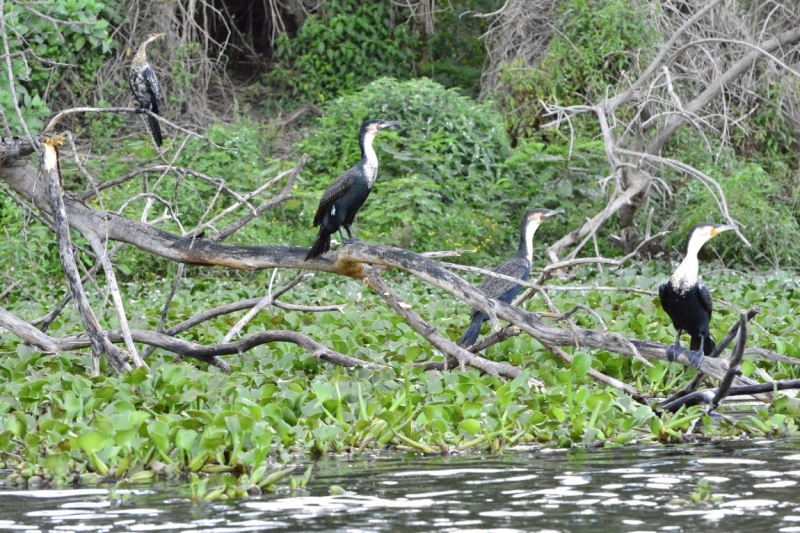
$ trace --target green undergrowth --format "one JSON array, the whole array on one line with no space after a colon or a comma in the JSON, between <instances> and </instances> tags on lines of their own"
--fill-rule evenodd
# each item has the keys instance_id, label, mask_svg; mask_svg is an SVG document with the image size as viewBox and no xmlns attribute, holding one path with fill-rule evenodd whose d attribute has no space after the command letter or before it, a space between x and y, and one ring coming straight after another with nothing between
<instances>
[{"instance_id":1,"label":"green undergrowth","mask_svg":"<svg viewBox=\"0 0 800 533\"><path fill-rule=\"evenodd\" d=\"M590 367L632 384L648 394L662 396L686 383L694 371L656 361L651 369L612 353L565 348L575 359L571 369L553 359L537 342L521 335L488 350L487 357L523 368L520 378L509 380L483 375L473 369L427 372L413 364L442 358L359 282L319 274L283 299L296 304L348 304L343 313L303 314L276 309L263 311L246 327L245 335L275 328L301 332L340 352L386 366L381 370L335 368L292 344L274 343L226 359L234 371L229 375L192 360L181 361L159 350L148 361L150 367L117 377L104 366L100 377L89 377L87 352L40 354L5 334L0 343L0 461L13 472L5 481L14 485L33 486L112 480L135 483L200 475L194 482L198 498L234 497L286 483L296 486L309 478L281 467L301 455L362 452L387 448L428 454L500 450L513 445L574 446L680 442L689 426L698 417L701 434L714 438L794 434L798 401L784 398L732 423L704 417L699 407L661 415L614 389L595 384L586 374ZM742 307L760 304L759 327L750 328L750 344L793 357L800 357L800 284L787 274L748 278L704 265L713 294ZM674 334L655 296L585 290L580 293L552 292L553 303L566 312L575 302L591 306L609 329L628 337L670 343ZM243 278L205 277L202 269L191 268L169 312L168 325L175 324L203 310L265 293L268 273L256 273ZM467 324L469 309L437 291L395 272L386 275L402 297L453 341ZM123 287L133 328L154 328L169 282L125 283ZM666 276L664 265L643 265L595 275L577 282L655 289ZM181 337L208 345L219 341L241 314L203 323ZM759 379L797 378L798 371L786 365L748 361L743 366L744 374ZM10 295L9 310L33 320L52 299L43 286L39 305ZM712 333L719 339L737 319L737 313L717 304ZM70 307L48 332L56 337L81 331ZM596 317L578 311L575 325L601 329ZM222 485L209 487L203 473L226 473ZM105 327L116 328L116 320L108 308L98 316ZM531 311L547 311L539 299L524 304ZM532 386L531 378L543 382L542 388ZM277 283L289 280L282 273Z\"/></svg>"},{"instance_id":2,"label":"green undergrowth","mask_svg":"<svg viewBox=\"0 0 800 533\"><path fill-rule=\"evenodd\" d=\"M297 145L296 154L307 153L314 159L302 174L296 194L302 205L297 220L310 220L317 207L320 193L341 173L360 159L357 130L364 119L375 118L400 121L394 131L381 134L374 142L380 162L380 170L372 195L359 213L357 228L359 238L419 251L461 248L477 250L479 260L501 256L517 245L519 219L526 208L565 208L568 217L543 225L537 237L546 241L563 235L567 226L581 223L587 210L600 207L603 197L595 183L606 171L601 142L582 140L572 147L573 159L568 159L569 146L530 142L513 149L503 126L503 119L491 102L479 103L427 79L405 81L383 78L369 85L360 92L333 100L324 107L325 115L316 121L310 136ZM312 242L310 231L305 241Z\"/></svg>"}]
</instances>

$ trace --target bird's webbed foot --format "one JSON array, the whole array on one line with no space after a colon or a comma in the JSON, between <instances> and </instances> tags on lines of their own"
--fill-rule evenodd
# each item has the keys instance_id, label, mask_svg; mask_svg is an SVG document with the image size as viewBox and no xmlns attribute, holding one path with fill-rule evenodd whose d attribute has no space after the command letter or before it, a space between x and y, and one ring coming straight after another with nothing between
<instances>
[{"instance_id":1,"label":"bird's webbed foot","mask_svg":"<svg viewBox=\"0 0 800 533\"><path fill-rule=\"evenodd\" d=\"M354 237L352 232L349 226L343 226L349 237L348 240L347 238L346 240L342 234L343 243L349 244L350 243L360 242L360 240Z\"/></svg>"},{"instance_id":2,"label":"bird's webbed foot","mask_svg":"<svg viewBox=\"0 0 800 533\"><path fill-rule=\"evenodd\" d=\"M668 346L666 352L668 362L675 362L681 353L687 351L680 345L680 339L682 334L682 330L678 329L674 344L670 346Z\"/></svg>"},{"instance_id":3,"label":"bird's webbed foot","mask_svg":"<svg viewBox=\"0 0 800 533\"><path fill-rule=\"evenodd\" d=\"M145 113L146 109L140 106L136 106L133 111L137 114L141 114Z\"/></svg>"},{"instance_id":4,"label":"bird's webbed foot","mask_svg":"<svg viewBox=\"0 0 800 533\"><path fill-rule=\"evenodd\" d=\"M689 360L692 367L696 369L699 369L704 358L704 354L702 349L699 350L687 352L686 355Z\"/></svg>"},{"instance_id":5,"label":"bird's webbed foot","mask_svg":"<svg viewBox=\"0 0 800 533\"><path fill-rule=\"evenodd\" d=\"M678 343L668 346L666 352L668 362L675 362L682 353L686 352L688 351Z\"/></svg>"}]
</instances>

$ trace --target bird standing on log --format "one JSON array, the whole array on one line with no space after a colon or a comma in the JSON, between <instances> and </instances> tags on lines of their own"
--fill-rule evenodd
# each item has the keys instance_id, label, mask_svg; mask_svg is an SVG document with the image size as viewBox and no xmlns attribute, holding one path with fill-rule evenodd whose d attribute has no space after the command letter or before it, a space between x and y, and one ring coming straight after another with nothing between
<instances>
[{"instance_id":1,"label":"bird standing on log","mask_svg":"<svg viewBox=\"0 0 800 533\"><path fill-rule=\"evenodd\" d=\"M702 246L713 237L725 231L735 229L736 226L701 223L691 229L687 238L685 257L669 280L660 286L659 295L662 307L671 319L677 333L675 344L667 349L667 359L673 363L685 349L681 347L680 340L683 330L691 336L690 351L686 354L694 368L699 368L704 356L713 353L715 344L709 333L709 325L712 312L712 300L708 288L699 280L698 273L699 268L698 254Z\"/></svg>"},{"instance_id":2,"label":"bird standing on log","mask_svg":"<svg viewBox=\"0 0 800 533\"><path fill-rule=\"evenodd\" d=\"M151 42L163 37L165 33L152 33L141 43L132 61L129 76L129 83L135 98L139 105L136 109L136 113L144 113L148 115L149 128L157 145L162 147L162 137L159 120L151 114L159 114L158 104L160 93L158 81L154 72L147 61L146 46Z\"/></svg>"},{"instance_id":3,"label":"bird standing on log","mask_svg":"<svg viewBox=\"0 0 800 533\"><path fill-rule=\"evenodd\" d=\"M565 213L561 209L553 211L542 209L533 209L525 212L520 225L520 238L518 250L515 256L505 262L495 269L494 272L526 281L529 277L532 263L533 237L541 222L555 215ZM479 290L488 297L510 304L521 290L522 286L511 281L492 277L488 277L479 285ZM458 344L465 348L473 345L479 336L482 324L489 319L489 315L477 310L473 310L470 319L470 325L464 333Z\"/></svg>"},{"instance_id":4,"label":"bird standing on log","mask_svg":"<svg viewBox=\"0 0 800 533\"><path fill-rule=\"evenodd\" d=\"M361 161L338 177L323 193L313 223L315 227L320 226L318 236L305 259L306 261L318 257L330 249L330 236L338 230L344 244L355 241L350 227L358 211L370 194L377 176L378 160L372 145L374 139L381 131L397 125L398 122L372 119L363 122L359 134L359 144L361 152ZM346 230L350 239L345 239L342 231L342 227Z\"/></svg>"}]
</instances>

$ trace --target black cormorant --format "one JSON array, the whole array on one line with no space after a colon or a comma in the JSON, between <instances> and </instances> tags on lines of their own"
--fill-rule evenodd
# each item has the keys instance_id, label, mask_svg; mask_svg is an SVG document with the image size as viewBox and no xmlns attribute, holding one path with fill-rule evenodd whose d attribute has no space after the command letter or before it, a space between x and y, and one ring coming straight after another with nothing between
<instances>
[{"instance_id":1,"label":"black cormorant","mask_svg":"<svg viewBox=\"0 0 800 533\"><path fill-rule=\"evenodd\" d=\"M320 227L318 236L306 257L305 261L319 256L330 250L330 236L338 230L343 243L355 241L350 227L358 211L369 195L373 187L378 172L378 158L372 146L373 139L382 131L398 124L398 122L372 119L363 122L359 134L359 144L361 152L361 161L338 177L325 191L320 200L313 224ZM349 239L343 238L342 227L347 231Z\"/></svg>"},{"instance_id":2,"label":"black cormorant","mask_svg":"<svg viewBox=\"0 0 800 533\"><path fill-rule=\"evenodd\" d=\"M152 33L140 44L131 64L129 75L129 83L133 93L139 105L136 109L137 113L147 113L149 126L156 144L162 147L162 136L159 122L151 113L159 114L158 102L160 97L159 84L154 72L147 61L146 46L151 42L164 36L164 33Z\"/></svg>"},{"instance_id":3,"label":"black cormorant","mask_svg":"<svg viewBox=\"0 0 800 533\"><path fill-rule=\"evenodd\" d=\"M698 273L699 268L698 254L703 244L719 233L736 228L733 226L708 223L701 223L691 229L687 238L685 257L669 280L660 286L659 295L662 307L669 316L677 332L675 344L667 349L668 360L673 363L685 349L680 346L680 337L684 330L691 336L690 352L686 354L693 366L698 369L704 356L711 354L715 346L709 332L709 325L712 312L712 301L709 289L699 280Z\"/></svg>"},{"instance_id":4,"label":"black cormorant","mask_svg":"<svg viewBox=\"0 0 800 533\"><path fill-rule=\"evenodd\" d=\"M532 259L533 239L534 234L542 221L555 215L565 213L561 209L553 211L542 209L533 209L525 212L520 225L520 238L518 250L516 255L496 268L494 272L526 281L530 275ZM522 289L522 285L506 280L492 277L488 277L481 283L479 290L487 296L509 304ZM482 323L488 320L488 315L477 310L473 310L470 319L470 325L464 333L458 344L464 347L468 347L474 344L480 333Z\"/></svg>"}]
</instances>

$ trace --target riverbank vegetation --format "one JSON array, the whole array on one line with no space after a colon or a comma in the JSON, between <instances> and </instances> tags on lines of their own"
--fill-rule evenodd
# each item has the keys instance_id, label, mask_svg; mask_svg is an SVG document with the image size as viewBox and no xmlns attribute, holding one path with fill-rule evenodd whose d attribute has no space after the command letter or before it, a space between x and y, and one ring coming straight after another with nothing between
<instances>
[{"instance_id":1,"label":"riverbank vegetation","mask_svg":"<svg viewBox=\"0 0 800 533\"><path fill-rule=\"evenodd\" d=\"M235 497L283 483L301 487L309 476L284 467L300 454L354 453L386 448L430 454L501 450L511 445L610 446L743 436L782 436L796 433L797 399L776 393L746 416L718 416L703 404L666 411L656 402L689 384L696 370L667 362L664 350L675 335L656 291L673 270L689 228L701 221L735 223L739 230L707 244L700 269L716 300L711 333L718 340L742 326L742 312L757 306L739 344L738 386L798 378L800 285L794 273L800 265L800 114L798 61L800 12L753 3L682 2L533 1L458 0L434 13L426 0L404 4L333 0L316 7L296 2L185 11L191 3L57 1L47 8L23 2L0 4L9 45L0 84L11 89L0 99L7 139L0 148L0 215L7 238L0 244L4 288L0 286L0 461L6 484L28 486L123 479L133 483L214 472L230 474L216 490L195 477L197 498ZM356 223L361 242L306 264L302 260L315 235L310 223L322 189L358 159L357 128L365 117L400 121L402 127L375 140L381 167L377 183ZM568 216L541 226L536 235L531 289L517 308L491 304L474 289L482 278L464 265L493 268L515 250L520 215L531 207L562 208ZM132 48L149 31L165 31L164 43L148 49L166 98L164 131L166 150L159 154L131 105L125 81ZM468 323L470 305L498 316L483 332L491 341L477 354L454 345ZM62 188L72 243L59 236L49 187ZM711 390L729 372L727 359L707 359L701 369ZM36 153L60 143L60 186ZM51 134L41 136L52 115L78 105L97 109L60 118ZM103 335L94 337L72 299L92 309ZM74 250L75 265L64 263L64 250ZM86 291L79 296L70 267Z\"/></svg>"}]
</instances>

